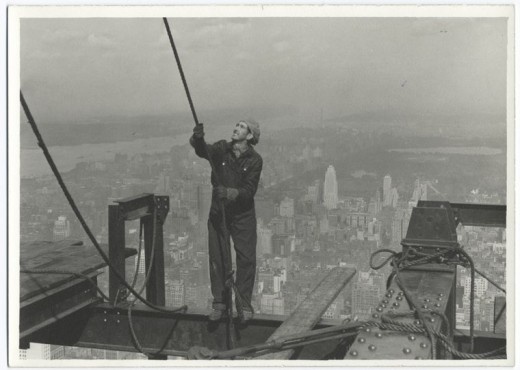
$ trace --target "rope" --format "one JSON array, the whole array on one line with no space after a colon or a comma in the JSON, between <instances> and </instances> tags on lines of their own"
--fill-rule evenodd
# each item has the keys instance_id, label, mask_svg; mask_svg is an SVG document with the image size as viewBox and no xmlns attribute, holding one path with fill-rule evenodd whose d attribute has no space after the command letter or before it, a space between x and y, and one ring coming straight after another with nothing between
<instances>
[{"instance_id":1,"label":"rope","mask_svg":"<svg viewBox=\"0 0 520 370\"><path fill-rule=\"evenodd\" d=\"M38 145L42 150L47 161L52 171L58 182L60 187L73 211L87 235L102 258L110 269L118 279L120 283L130 290L139 300L149 307L158 311L168 313L173 313L178 312L181 308L170 310L156 305L148 301L134 290L126 281L126 280L112 264L107 256L100 246L84 219L62 178L56 166L40 133L31 113L23 95L22 91L20 91L20 101L29 123L37 139Z\"/></svg>"},{"instance_id":2,"label":"rope","mask_svg":"<svg viewBox=\"0 0 520 370\"><path fill-rule=\"evenodd\" d=\"M344 325L335 326L327 328L313 330L295 334L287 335L262 343L233 349L226 351L215 351L202 347L195 346L191 348L188 353L188 359L232 359L241 356L256 357L269 353L281 351L289 349L302 347L308 345L325 341L338 340L342 340L359 334L355 330L360 328L364 324L360 322Z\"/></svg>"},{"instance_id":3,"label":"rope","mask_svg":"<svg viewBox=\"0 0 520 370\"><path fill-rule=\"evenodd\" d=\"M406 288L401 282L399 272L404 269L409 267L427 263L435 260L439 260L443 263L451 265L461 265L470 268L471 276L470 307L470 352L474 351L474 288L475 270L473 260L460 246L452 249L447 249L437 253L430 255L416 251L410 248L406 250L405 255L401 252L397 253L389 249L382 249L375 252L371 255L370 262L371 269L380 269L390 261L395 275L395 280L399 287L403 292L411 307L416 310L420 321L424 323L426 322L422 312L417 309L418 306ZM381 253L390 253L391 256L378 265L374 265L374 257ZM432 358L435 358L435 337L433 331L429 330L429 326L425 326L427 332L432 342ZM408 258L413 256L419 257L412 260Z\"/></svg>"}]
</instances>

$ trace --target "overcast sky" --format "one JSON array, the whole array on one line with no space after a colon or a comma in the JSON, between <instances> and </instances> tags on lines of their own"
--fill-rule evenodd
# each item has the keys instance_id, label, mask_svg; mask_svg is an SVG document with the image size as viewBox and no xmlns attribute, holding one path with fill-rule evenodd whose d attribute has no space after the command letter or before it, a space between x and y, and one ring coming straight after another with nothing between
<instances>
[{"instance_id":1,"label":"overcast sky","mask_svg":"<svg viewBox=\"0 0 520 370\"><path fill-rule=\"evenodd\" d=\"M506 114L506 19L376 18L169 18L170 24L200 120L215 109L247 109L278 112L285 109L318 118L322 107L325 118L379 112L389 115L418 114L443 115ZM41 121L61 121L69 119L88 119L92 116L161 114L188 112L189 108L162 19L91 19L24 19L21 23L21 86L35 116Z\"/></svg>"}]
</instances>

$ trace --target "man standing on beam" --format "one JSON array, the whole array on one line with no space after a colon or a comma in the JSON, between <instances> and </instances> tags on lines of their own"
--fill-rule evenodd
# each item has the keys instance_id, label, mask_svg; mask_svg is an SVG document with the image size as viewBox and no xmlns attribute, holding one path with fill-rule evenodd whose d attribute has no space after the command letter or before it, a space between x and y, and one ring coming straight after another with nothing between
<instances>
[{"instance_id":1,"label":"man standing on beam","mask_svg":"<svg viewBox=\"0 0 520 370\"><path fill-rule=\"evenodd\" d=\"M226 313L226 274L231 270L231 266L227 267L223 252L224 248L229 245L229 236L233 240L236 256L236 287L240 296L235 298L238 312L242 308L244 321L250 320L253 315L251 308L251 300L256 271L256 247L257 239L254 197L257 189L263 164L262 158L255 150L253 146L258 143L260 135L259 124L253 120L241 120L236 124L229 142L225 140L218 141L213 144L205 144L203 124L199 123L195 126L190 142L198 156L209 160L208 154L214 166L211 177L213 189L212 200L208 222L209 256L211 287L213 298L212 311L209 316L210 321L219 321ZM221 203L225 209L222 213Z\"/></svg>"}]
</instances>

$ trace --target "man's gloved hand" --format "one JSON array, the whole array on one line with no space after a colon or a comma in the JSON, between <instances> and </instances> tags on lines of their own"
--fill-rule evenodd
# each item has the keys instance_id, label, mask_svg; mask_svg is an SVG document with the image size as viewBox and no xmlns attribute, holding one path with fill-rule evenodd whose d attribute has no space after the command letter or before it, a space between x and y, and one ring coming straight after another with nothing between
<instances>
[{"instance_id":1,"label":"man's gloved hand","mask_svg":"<svg viewBox=\"0 0 520 370\"><path fill-rule=\"evenodd\" d=\"M202 139L204 136L205 135L204 130L203 123L200 123L196 124L193 130L193 137L197 139Z\"/></svg>"},{"instance_id":2,"label":"man's gloved hand","mask_svg":"<svg viewBox=\"0 0 520 370\"><path fill-rule=\"evenodd\" d=\"M227 199L227 188L222 186L217 186L215 189L215 194L218 200L223 200Z\"/></svg>"},{"instance_id":3,"label":"man's gloved hand","mask_svg":"<svg viewBox=\"0 0 520 370\"><path fill-rule=\"evenodd\" d=\"M217 186L215 189L215 193L216 197L220 200L234 200L237 198L238 194L238 190L233 188L228 188L221 186Z\"/></svg>"}]
</instances>

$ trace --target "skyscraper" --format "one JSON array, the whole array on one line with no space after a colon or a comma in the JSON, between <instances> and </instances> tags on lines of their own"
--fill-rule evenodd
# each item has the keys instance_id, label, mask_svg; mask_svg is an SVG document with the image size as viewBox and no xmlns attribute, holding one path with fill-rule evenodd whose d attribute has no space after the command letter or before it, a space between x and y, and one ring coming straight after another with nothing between
<instances>
[{"instance_id":1,"label":"skyscraper","mask_svg":"<svg viewBox=\"0 0 520 370\"><path fill-rule=\"evenodd\" d=\"M336 176L336 172L333 166L329 165L325 175L324 188L323 192L324 200L324 204L327 209L333 209L337 208L338 198L338 186Z\"/></svg>"},{"instance_id":2,"label":"skyscraper","mask_svg":"<svg viewBox=\"0 0 520 370\"><path fill-rule=\"evenodd\" d=\"M386 175L384 178L383 183L383 202L385 206L390 206L392 202L392 191L391 193L392 187L392 180L390 175Z\"/></svg>"}]
</instances>

